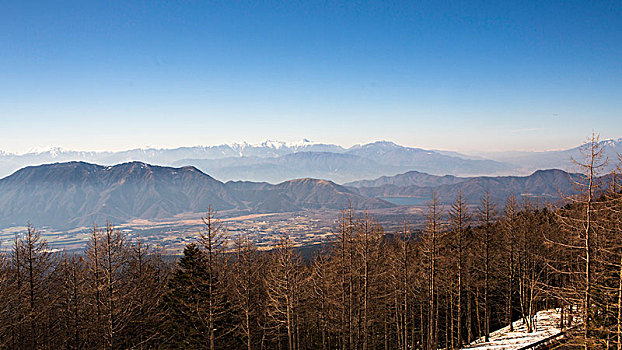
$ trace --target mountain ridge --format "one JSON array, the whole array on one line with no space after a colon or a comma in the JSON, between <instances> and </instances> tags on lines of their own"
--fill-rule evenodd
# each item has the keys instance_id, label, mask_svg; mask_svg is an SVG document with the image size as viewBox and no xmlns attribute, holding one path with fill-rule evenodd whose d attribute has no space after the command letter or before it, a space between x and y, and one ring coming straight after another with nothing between
<instances>
[{"instance_id":1,"label":"mountain ridge","mask_svg":"<svg viewBox=\"0 0 622 350\"><path fill-rule=\"evenodd\" d=\"M377 187L385 185L406 186L432 187L444 184L453 184L465 181L469 179L468 177L458 177L451 175L438 176L416 171L410 171L392 176L382 176L378 178L370 180L362 180L345 183L344 186L357 187Z\"/></svg>"},{"instance_id":2,"label":"mountain ridge","mask_svg":"<svg viewBox=\"0 0 622 350\"><path fill-rule=\"evenodd\" d=\"M439 184L433 186L426 186L410 185L400 186L393 184L386 180L384 184L374 187L351 187L363 195L370 197L382 198L395 197L418 198L426 200L432 199L432 195L435 191L441 203L448 204L453 202L457 193L461 191L465 199L472 204L478 204L482 196L487 192L491 195L491 199L499 206L503 205L507 197L511 194L515 195L517 199L526 198L553 201L561 200L565 195L571 195L576 192L575 185L580 179L580 174L568 173L559 169L549 169L545 170L538 170L527 176L486 176L467 178L460 182Z\"/></svg>"},{"instance_id":3,"label":"mountain ridge","mask_svg":"<svg viewBox=\"0 0 622 350\"><path fill-rule=\"evenodd\" d=\"M242 190L239 183L223 183L193 167L188 166L177 168L150 165L142 162L131 162L110 166L105 166L83 162L68 162L26 167L0 180L0 226L6 227L25 224L29 220L36 220L39 225L61 228L81 227L108 220L120 223L135 219L159 220L173 217L182 213L201 212L211 205L221 210L234 210L248 212L285 212L312 209L342 209L347 202L358 208L384 208L394 206L380 199L368 198L337 184L324 180L307 179L301 182L287 181L277 185L262 183L250 183Z\"/></svg>"},{"instance_id":4,"label":"mountain ridge","mask_svg":"<svg viewBox=\"0 0 622 350\"><path fill-rule=\"evenodd\" d=\"M108 165L134 161L140 161L151 164L167 166L197 165L205 172L220 175L216 178L223 181L241 180L265 181L276 183L292 177L315 177L324 178L341 183L383 175L391 175L410 170L417 170L441 175L459 172L474 175L479 175L511 171L512 166L491 160L471 159L466 155L453 154L449 155L430 150L401 146L389 141L381 141L344 148L338 145L318 143L304 140L298 143L288 143L277 141L267 141L257 144L242 143L226 145L181 147L170 149L145 148L114 152L73 151L54 148L43 151L23 154L0 154L0 176L7 175L28 165L39 165L54 162L79 161ZM361 163L366 163L366 168L351 162L348 169L343 166L338 172L327 169L322 171L322 163L334 162L348 155L362 159ZM308 161L290 155L302 153L311 153L324 154L324 159L312 164ZM220 163L228 163L219 168L214 165ZM283 172L287 177L280 176ZM246 164L252 159L252 164Z\"/></svg>"}]
</instances>

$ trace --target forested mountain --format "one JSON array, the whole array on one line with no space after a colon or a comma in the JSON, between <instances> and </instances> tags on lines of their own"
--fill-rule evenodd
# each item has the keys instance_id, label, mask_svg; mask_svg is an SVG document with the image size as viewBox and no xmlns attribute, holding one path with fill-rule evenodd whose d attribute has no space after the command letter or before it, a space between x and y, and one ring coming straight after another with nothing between
<instances>
[{"instance_id":1,"label":"forested mountain","mask_svg":"<svg viewBox=\"0 0 622 350\"><path fill-rule=\"evenodd\" d=\"M224 211L232 210L238 213L271 213L304 211L310 209L341 209L351 204L355 209L368 209L389 208L395 205L381 199L385 197L400 197L420 199L420 205L429 200L435 191L443 204L451 203L457 192L461 191L465 199L475 205L487 191L495 202L500 203L511 193L519 199L528 198L553 202L576 191L577 176L558 170L542 170L525 177L513 176L463 178L451 176L437 176L416 172L353 183L348 186L338 185L331 181L307 178L285 181L276 185L264 182L237 181L221 182L191 166L176 168L149 165L141 162L125 163L113 166L103 166L81 162L68 162L28 167L0 180L0 227L20 226L36 217L40 226L64 229L87 226L94 222L110 221L121 224L135 219L155 221L173 218L179 214L200 213L210 204ZM312 155L316 153L298 153L289 156ZM347 158L355 156L339 155Z\"/></svg>"},{"instance_id":2,"label":"forested mountain","mask_svg":"<svg viewBox=\"0 0 622 350\"><path fill-rule=\"evenodd\" d=\"M361 180L347 183L343 185L360 188L361 187L379 187L385 185L392 185L400 187L416 186L421 187L434 187L447 184L456 184L467 180L470 178L458 177L452 175L438 176L416 171L411 171L393 176L383 176L373 180Z\"/></svg>"},{"instance_id":3,"label":"forested mountain","mask_svg":"<svg viewBox=\"0 0 622 350\"><path fill-rule=\"evenodd\" d=\"M251 212L277 212L324 208L340 209L351 203L356 208L376 208L389 207L393 205L378 199L365 197L349 189L328 181L311 179L287 181L278 185L263 183L222 183L192 167L175 168L155 166L139 162L125 163L109 167L80 162L71 162L28 167L0 180L0 226L22 225L35 218L40 225L61 228L78 227L107 220L120 223L135 219L159 220L183 213L200 213L211 204L222 210L234 209Z\"/></svg>"},{"instance_id":4,"label":"forested mountain","mask_svg":"<svg viewBox=\"0 0 622 350\"><path fill-rule=\"evenodd\" d=\"M438 177L421 174L408 173L392 177L381 178L370 182L360 181L353 184L357 186L356 190L363 195L371 197L412 197L430 199L435 191L442 203L451 203L460 190L466 200L475 204L487 191L496 203L500 203L511 194L519 198L529 198L548 201L556 201L566 196L574 194L577 190L576 183L579 179L577 174L570 174L560 170L552 169L550 170L539 170L528 176L509 176L464 178L450 177ZM377 183L381 185L374 187L364 187L368 184L373 185ZM408 185L415 182L421 185ZM397 185L393 183L398 183L404 185Z\"/></svg>"}]
</instances>

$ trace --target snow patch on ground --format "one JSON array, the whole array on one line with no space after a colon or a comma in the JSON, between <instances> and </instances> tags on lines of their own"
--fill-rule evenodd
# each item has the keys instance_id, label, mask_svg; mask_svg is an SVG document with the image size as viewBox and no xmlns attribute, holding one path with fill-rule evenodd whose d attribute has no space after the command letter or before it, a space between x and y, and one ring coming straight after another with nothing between
<instances>
[{"instance_id":1,"label":"snow patch on ground","mask_svg":"<svg viewBox=\"0 0 622 350\"><path fill-rule=\"evenodd\" d=\"M527 333L527 328L522 319L517 321L513 322L513 331L509 332L511 327L507 326L491 333L488 342L485 342L483 337L463 348L464 349L481 349L494 350L517 349L525 347L561 333L559 326L560 320L560 309L551 309L538 312L535 316L535 332Z\"/></svg>"}]
</instances>

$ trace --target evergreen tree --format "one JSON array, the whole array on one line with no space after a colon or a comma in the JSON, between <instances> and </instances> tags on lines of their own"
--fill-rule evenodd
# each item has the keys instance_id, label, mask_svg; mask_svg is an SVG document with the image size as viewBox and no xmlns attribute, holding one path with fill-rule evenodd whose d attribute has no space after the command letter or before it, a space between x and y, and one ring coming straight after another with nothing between
<instances>
[{"instance_id":1,"label":"evergreen tree","mask_svg":"<svg viewBox=\"0 0 622 350\"><path fill-rule=\"evenodd\" d=\"M205 336L209 333L208 317L205 307L208 294L208 282L207 269L204 255L196 244L192 243L187 245L168 282L168 291L163 298L164 311L167 315L160 327L164 340L164 347L172 349L197 349L209 347L209 338Z\"/></svg>"}]
</instances>

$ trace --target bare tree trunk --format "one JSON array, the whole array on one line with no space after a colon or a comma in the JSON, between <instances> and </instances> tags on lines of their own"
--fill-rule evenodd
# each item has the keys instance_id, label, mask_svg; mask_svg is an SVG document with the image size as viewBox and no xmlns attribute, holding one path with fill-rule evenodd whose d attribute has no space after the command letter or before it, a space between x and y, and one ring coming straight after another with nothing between
<instances>
[{"instance_id":1,"label":"bare tree trunk","mask_svg":"<svg viewBox=\"0 0 622 350\"><path fill-rule=\"evenodd\" d=\"M114 269L112 265L112 247L113 245L111 233L111 227L108 225L106 229L106 238L107 242L106 247L106 272L107 270L106 276L108 293L107 297L108 307L108 340L107 344L109 349L114 349L114 328L115 324L114 305L114 287L112 279L113 271Z\"/></svg>"},{"instance_id":2,"label":"bare tree trunk","mask_svg":"<svg viewBox=\"0 0 622 350\"><path fill-rule=\"evenodd\" d=\"M433 192L432 200L428 205L426 235L429 242L428 253L428 338L427 345L429 350L435 350L437 346L437 334L438 313L436 297L436 274L437 252L437 241L441 222L442 212L439 206L439 202L437 193Z\"/></svg>"},{"instance_id":3,"label":"bare tree trunk","mask_svg":"<svg viewBox=\"0 0 622 350\"><path fill-rule=\"evenodd\" d=\"M462 331L463 326L462 321L463 305L462 290L463 286L464 260L465 229L470 219L467 207L467 203L463 196L461 190L459 190L455 201L450 210L450 215L452 223L452 228L457 235L457 247L458 251L457 272L457 332L457 346L459 347L463 345Z\"/></svg>"},{"instance_id":4,"label":"bare tree trunk","mask_svg":"<svg viewBox=\"0 0 622 350\"><path fill-rule=\"evenodd\" d=\"M490 260L491 234L491 224L496 214L496 210L489 193L487 191L482 198L479 212L480 220L483 226L484 234L484 333L485 341L489 342L490 324L490 318L489 311L490 307L489 302L489 291L490 287L489 283L490 277ZM479 316L479 310L478 312L478 318Z\"/></svg>"},{"instance_id":5,"label":"bare tree trunk","mask_svg":"<svg viewBox=\"0 0 622 350\"><path fill-rule=\"evenodd\" d=\"M461 348L462 342L462 283L462 236L460 233L459 238L459 243L458 272L458 278L457 282L458 284L457 289L458 287L457 294L457 346Z\"/></svg>"},{"instance_id":6,"label":"bare tree trunk","mask_svg":"<svg viewBox=\"0 0 622 350\"><path fill-rule=\"evenodd\" d=\"M423 303L420 303L420 328L419 326L420 332L420 336L421 346L422 348L426 348L427 344L426 345L425 325L425 316Z\"/></svg>"},{"instance_id":7,"label":"bare tree trunk","mask_svg":"<svg viewBox=\"0 0 622 350\"><path fill-rule=\"evenodd\" d=\"M31 332L30 336L31 344L33 349L37 348L37 329L35 325L35 293L34 270L34 259L33 252L34 254L33 230L34 228L28 223L26 238L26 258L28 263L27 268L29 280L29 309Z\"/></svg>"},{"instance_id":8,"label":"bare tree trunk","mask_svg":"<svg viewBox=\"0 0 622 350\"><path fill-rule=\"evenodd\" d=\"M473 338L472 327L472 293L469 289L471 288L468 288L466 294L467 292L467 343L471 343Z\"/></svg>"},{"instance_id":9,"label":"bare tree trunk","mask_svg":"<svg viewBox=\"0 0 622 350\"><path fill-rule=\"evenodd\" d=\"M506 305L506 321L509 325L510 331L514 331L512 319L513 305L514 284L513 286L515 268L514 264L515 256L515 239L514 235L516 214L516 201L514 195L511 195L507 198L504 213L507 227L506 228L506 239L509 245L509 252L507 264L508 269L507 273L508 291Z\"/></svg>"},{"instance_id":10,"label":"bare tree trunk","mask_svg":"<svg viewBox=\"0 0 622 350\"><path fill-rule=\"evenodd\" d=\"M481 338L482 334L482 326L480 314L480 303L479 301L480 297L479 286L476 286L476 294L475 298L476 308L477 329L478 333L477 338ZM489 341L487 340L485 339L485 341Z\"/></svg>"},{"instance_id":11,"label":"bare tree trunk","mask_svg":"<svg viewBox=\"0 0 622 350\"><path fill-rule=\"evenodd\" d=\"M587 197L585 202L586 206L584 232L585 254L585 286L583 310L584 334L584 348L587 350L589 346L589 334L591 326L591 312L592 278L592 253L593 248L592 235L592 213L595 171L599 168L603 166L604 163L600 165L596 164L601 157L602 149L598 143L598 137L593 133L591 138L587 146L587 164L582 165L586 170L588 184L586 190Z\"/></svg>"},{"instance_id":12,"label":"bare tree trunk","mask_svg":"<svg viewBox=\"0 0 622 350\"><path fill-rule=\"evenodd\" d=\"M450 318L451 338L451 348L453 349L457 348L455 346L455 335L454 337L455 332L454 319L455 319L454 310L454 297L453 288L451 288L449 292L450 294Z\"/></svg>"},{"instance_id":13,"label":"bare tree trunk","mask_svg":"<svg viewBox=\"0 0 622 350\"><path fill-rule=\"evenodd\" d=\"M446 304L445 311L445 348L449 348L450 344L449 335L449 323L450 325L449 319L450 309L448 304Z\"/></svg>"}]
</instances>

